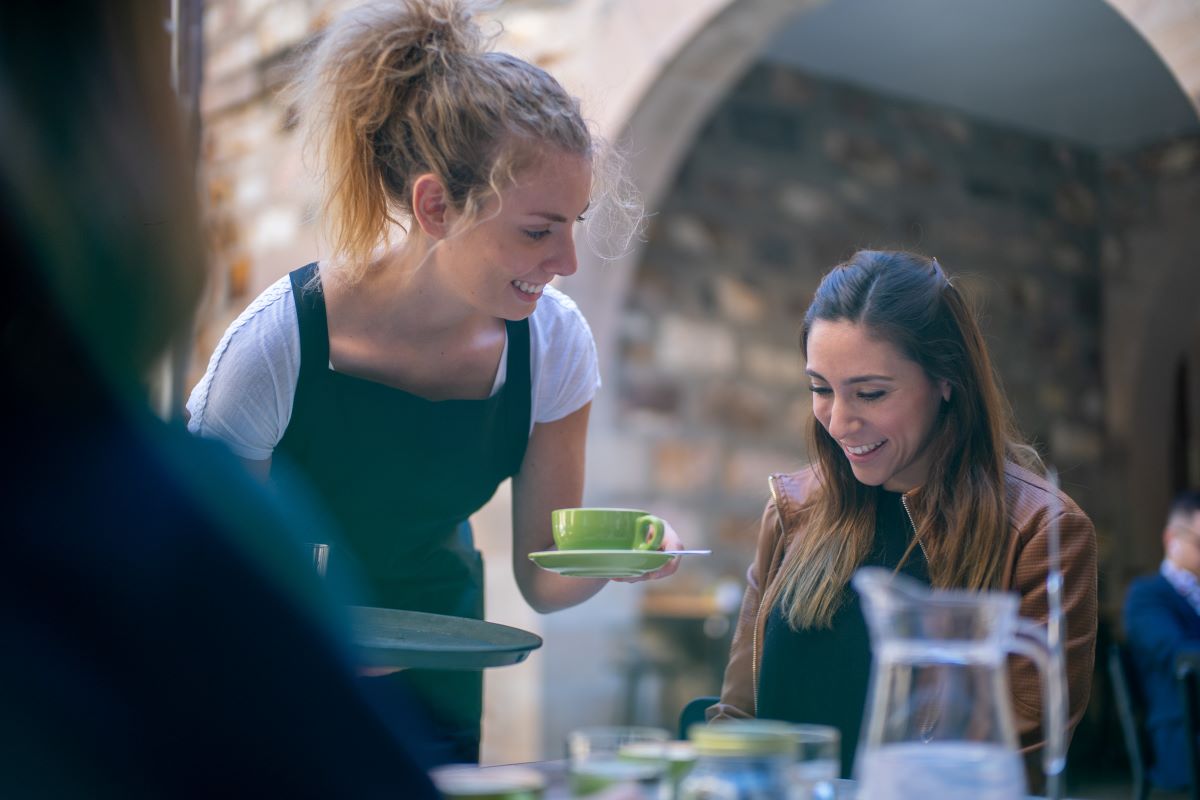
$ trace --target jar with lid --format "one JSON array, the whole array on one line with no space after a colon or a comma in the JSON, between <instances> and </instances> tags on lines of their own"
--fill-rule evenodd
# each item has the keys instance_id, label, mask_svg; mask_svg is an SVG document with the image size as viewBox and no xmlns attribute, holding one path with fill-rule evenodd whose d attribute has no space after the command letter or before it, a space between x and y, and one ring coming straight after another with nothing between
<instances>
[{"instance_id":1,"label":"jar with lid","mask_svg":"<svg viewBox=\"0 0 1200 800\"><path fill-rule=\"evenodd\" d=\"M788 797L791 767L796 757L797 741L787 724L760 720L746 720L694 726L688 731L696 752L696 765L679 786L678 800L784 800Z\"/></svg>"}]
</instances>

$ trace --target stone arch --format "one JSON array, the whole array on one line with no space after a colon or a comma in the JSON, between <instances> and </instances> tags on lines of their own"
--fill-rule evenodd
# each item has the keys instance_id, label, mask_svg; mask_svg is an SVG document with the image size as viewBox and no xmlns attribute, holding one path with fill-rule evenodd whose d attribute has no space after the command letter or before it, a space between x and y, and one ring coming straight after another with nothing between
<instances>
[{"instance_id":1,"label":"stone arch","mask_svg":"<svg viewBox=\"0 0 1200 800\"><path fill-rule=\"evenodd\" d=\"M654 54L663 65L624 119L610 121L612 135L629 151L627 167L648 210L655 209L671 185L677 169L689 150L698 128L781 23L826 0L747 0L740 2L721 1L708 4L714 8L711 18L674 52ZM602 374L610 374L605 368L611 364L618 320L633 273L644 248L637 242L620 257L606 261L584 247L579 250L579 272L563 281L564 288L578 303L592 326L602 361ZM596 412L603 423L612 406L599 397Z\"/></svg>"},{"instance_id":2,"label":"stone arch","mask_svg":"<svg viewBox=\"0 0 1200 800\"><path fill-rule=\"evenodd\" d=\"M642 62L625 66L623 74L631 77L625 92L612 96L611 111L600 123L605 133L632 146L629 168L645 202L651 210L665 193L698 128L713 107L780 24L830 0L740 0L709 0L696 3L670 3L679 8L662 10L656 20L665 29L639 31L642 41L660 43L640 51ZM1160 57L1194 107L1200 112L1200 7L1189 0L1167 0L1152 5L1131 0L1101 0L1115 9ZM637 245L618 259L605 260L581 247L579 273L563 281L564 288L575 298L591 322L603 362L610 359L620 309L642 250ZM589 43L592 53L609 52L615 43L599 40ZM609 15L641 17L631 9L613 9ZM682 17L694 28L680 34L678 19ZM583 56L579 65L596 66L595 59ZM610 413L601 400L599 414Z\"/></svg>"},{"instance_id":3,"label":"stone arch","mask_svg":"<svg viewBox=\"0 0 1200 800\"><path fill-rule=\"evenodd\" d=\"M1160 522L1154 515L1166 505L1165 460L1168 430L1163 426L1148 432L1139 428L1139 420L1167 420L1166 394L1153 388L1170 385L1172 359L1153 358L1155 354L1185 346L1177 321L1194 315L1195 298L1200 297L1200 273L1188 264L1189 253L1156 252L1154 241L1137 241L1119 258L1131 272L1131 297L1112 299L1113 290L1105 265L1104 385L1106 405L1105 487L1095 490L1111 499L1113 529L1134 534L1115 542L1116 555L1131 565L1126 573L1111 576L1114 590L1105 601L1110 612L1120 603L1119 589L1130 575L1152 563L1150 555ZM820 0L797 3L772 0L717 1L707 3L688 36L673 36L671 48L652 48L622 71L638 78L613 106L619 110L603 122L608 135L625 139L631 147L630 171L650 209L659 207L703 122L776 30L795 16L821 5ZM1195 109L1200 107L1200 43L1200 7L1184 0L1159 4L1153 10L1132 0L1106 0L1159 56ZM615 377L621 314L644 249L636 247L616 260L604 261L581 249L579 273L564 281L564 288L576 299L592 325L606 378ZM593 441L621 428L619 394L611 385L597 396L593 416ZM624 469L604 463L589 473L589 486L607 470ZM559 637L559 619L547 618L548 642ZM657 42L653 29L639 32L639 40ZM1180 216L1198 207L1195 200L1179 209ZM1176 230L1187 230L1186 220L1173 221ZM1116 340L1132 331L1129 341L1117 347ZM1156 267L1151 274L1139 270L1147 263ZM1129 507L1121 510L1121 497L1129 497Z\"/></svg>"},{"instance_id":4,"label":"stone arch","mask_svg":"<svg viewBox=\"0 0 1200 800\"><path fill-rule=\"evenodd\" d=\"M1163 352L1187 352L1187 331L1181 331L1178 321L1190 317L1200 292L1200 272L1190 265L1188 253L1163 252L1151 236L1124 243L1123 268L1135 274L1126 284L1106 262L1104 282L1104 333L1108 492L1129 498L1128 509L1113 508L1112 524L1132 534L1132 541L1118 540L1115 546L1134 572L1150 563L1159 525L1158 515L1170 498L1165 479L1166 427L1144 426L1144 420L1166 419L1166 393L1159 389L1170 384L1172 362ZM712 0L692 15L690 34L658 37L650 30L640 32L644 41L671 43L643 54L644 63L626 66L624 73L637 76L603 125L632 146L630 170L650 210L656 208L667 191L701 124L775 30L795 16L832 0L806 0L802 2ZM1200 111L1200 5L1184 0L1148 4L1130 0L1102 0L1116 11L1159 57L1193 107ZM564 283L592 323L606 375L612 375L621 310L644 249L638 246L611 262L581 251L579 272ZM1182 204L1161 203L1168 229L1187 230L1187 213L1199 203L1195 197ZM595 403L595 424L604 429L616 424L616 392L602 392ZM603 51L608 45L597 41L595 48Z\"/></svg>"},{"instance_id":5,"label":"stone arch","mask_svg":"<svg viewBox=\"0 0 1200 800\"><path fill-rule=\"evenodd\" d=\"M569 85L588 89L586 99L599 101L600 127L607 137L624 139L630 146L630 171L650 210L659 206L706 117L781 25L829 0L664 0L650 11L638 0L613 0L601 6L580 4L578 14L593 14L595 36L567 43L541 60ZM620 319L643 249L637 246L616 260L603 260L581 246L579 271L562 282L592 324L606 379L616 376ZM1108 0L1162 58L1195 107L1200 99L1200 63L1195 57L1195 48L1180 40L1180 30L1200 31L1200 11L1186 0L1169 1L1152 11L1136 0ZM574 628L581 627L604 639L628 638L633 610L629 591L607 595L604 610L593 604L541 619L547 642L543 661L547 674L565 664L569 673ZM595 399L591 451L620 429L619 397L611 385ZM622 460L619 468L601 458L588 475L589 494L604 499L605 471L630 469ZM544 717L541 730L547 743L561 739L563 721ZM592 688L598 708L617 687L598 678ZM624 17L642 24L635 32L612 21ZM1162 330L1146 332L1146 339L1171 336L1161 317ZM615 67L607 55L618 52L626 60ZM609 88L596 91L593 86L606 80ZM638 43L632 50L622 36ZM1121 391L1109 381L1110 391Z\"/></svg>"}]
</instances>

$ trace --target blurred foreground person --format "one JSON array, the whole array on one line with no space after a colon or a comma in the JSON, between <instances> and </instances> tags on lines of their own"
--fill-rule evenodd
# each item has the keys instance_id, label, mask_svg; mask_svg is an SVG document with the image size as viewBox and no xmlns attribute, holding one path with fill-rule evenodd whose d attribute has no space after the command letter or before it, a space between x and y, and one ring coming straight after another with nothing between
<instances>
[{"instance_id":1,"label":"blurred foreground person","mask_svg":"<svg viewBox=\"0 0 1200 800\"><path fill-rule=\"evenodd\" d=\"M303 512L287 516L230 455L165 426L149 411L143 380L172 337L185 331L204 280L190 171L179 142L176 100L171 92L161 5L96 0L68 5L5 4L0 12L0 235L8 284L0 297L0 357L8 388L0 395L4 541L0 566L0 796L173 797L244 795L303 797L434 797L432 784L359 698L340 636L341 624L300 543L312 534Z\"/></svg>"},{"instance_id":2,"label":"blurred foreground person","mask_svg":"<svg viewBox=\"0 0 1200 800\"><path fill-rule=\"evenodd\" d=\"M1175 676L1175 659L1184 650L1200 650L1200 490L1180 493L1173 502L1163 534L1165 557L1157 574L1140 578L1131 584L1125 601L1124 622L1127 640L1134 660L1136 680L1146 701L1146 724L1152 743L1150 779L1155 786L1165 789L1182 789L1189 784L1188 738L1179 683ZM1191 747L1200 746L1198 742L1190 742Z\"/></svg>"},{"instance_id":3,"label":"blurred foreground person","mask_svg":"<svg viewBox=\"0 0 1200 800\"><path fill-rule=\"evenodd\" d=\"M862 565L888 568L935 587L1009 591L1020 594L1020 616L1040 622L1047 620L1047 534L1052 522L1060 528L1070 728L1081 719L1089 695L1097 625L1097 554L1093 524L1074 502L1040 477L1041 460L1015 431L975 317L937 261L905 252L861 251L824 277L804 318L801 344L813 395L810 451L814 464L798 473L770 476L771 499L766 508L720 699L709 718L752 717L834 725L842 731L842 774L849 776L859 738L871 661L867 627L849 579ZM1032 662L1013 660L1009 679L1017 732L1027 753L1043 746L1040 680ZM1043 783L1038 760L1026 759L1031 785Z\"/></svg>"}]
</instances>

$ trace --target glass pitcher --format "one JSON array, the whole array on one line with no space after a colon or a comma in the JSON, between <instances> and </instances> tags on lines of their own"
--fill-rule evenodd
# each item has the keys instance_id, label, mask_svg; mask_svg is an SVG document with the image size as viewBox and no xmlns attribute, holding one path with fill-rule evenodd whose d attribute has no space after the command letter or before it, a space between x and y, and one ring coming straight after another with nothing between
<instances>
[{"instance_id":1,"label":"glass pitcher","mask_svg":"<svg viewBox=\"0 0 1200 800\"><path fill-rule=\"evenodd\" d=\"M935 591L906 577L880 568L862 568L853 576L853 587L859 592L872 643L873 665L855 770L863 797L879 800L925 797L952 800L1020 800L1028 793L1015 730L1007 670L1008 653L1030 657L1042 673L1046 774L1057 775L1064 765L1065 688L1060 670L1052 670L1043 628L1017 616L1019 599L1015 594L991 592Z\"/></svg>"}]
</instances>

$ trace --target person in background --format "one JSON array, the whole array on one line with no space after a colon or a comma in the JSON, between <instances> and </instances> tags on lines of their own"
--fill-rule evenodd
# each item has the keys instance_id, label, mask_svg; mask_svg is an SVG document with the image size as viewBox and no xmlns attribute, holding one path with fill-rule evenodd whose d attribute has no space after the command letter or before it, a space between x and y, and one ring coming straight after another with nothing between
<instances>
[{"instance_id":1,"label":"person in background","mask_svg":"<svg viewBox=\"0 0 1200 800\"><path fill-rule=\"evenodd\" d=\"M8 285L0 297L0 358L7 388L0 395L4 544L0 566L0 796L117 798L252 795L267 797L437 797L420 764L394 739L358 691L338 609L315 574L300 541L319 535L301 509L283 508L222 449L167 426L150 411L145 379L174 337L185 334L205 279L192 170L182 146L161 5L94 0L69 4L5 4L0 10L0 225Z\"/></svg>"},{"instance_id":2,"label":"person in background","mask_svg":"<svg viewBox=\"0 0 1200 800\"><path fill-rule=\"evenodd\" d=\"M286 481L285 471L304 480L341 528L328 562L331 574L354 566L367 583L359 604L475 618L483 617L482 564L467 521L512 476L512 565L518 587L531 607L544 613L579 603L601 590L605 580L566 578L537 569L527 555L551 547L550 511L582 504L586 432L591 400L600 383L592 334L576 305L550 282L576 271L576 224L592 214L641 213L609 188L592 185L606 162L575 101L549 73L518 58L488 49L472 3L460 0L394 0L355 7L334 21L312 50L295 82L296 107L324 181L323 218L331 249L329 257L296 270L265 290L226 331L188 402L191 432L224 442L260 476ZM440 725L449 761L477 760L482 706L481 672L413 670L366 680L383 705L393 685L413 686ZM680 547L676 533L667 529L663 548ZM672 574L675 559L649 578Z\"/></svg>"},{"instance_id":3,"label":"person in background","mask_svg":"<svg viewBox=\"0 0 1200 800\"><path fill-rule=\"evenodd\" d=\"M1046 621L1047 532L1051 524L1059 525L1064 586L1066 664L1071 727L1081 719L1089 695L1097 626L1097 554L1093 525L1077 505L1038 475L1041 464L1035 452L1018 438L975 317L957 288L935 260L906 252L860 251L823 278L802 323L801 346L812 391L811 466L797 473L774 475L725 676L719 703L708 710L709 719L756 717L836 726L842 733L842 772L850 776L863 713L871 659L867 628L849 579L860 566L881 566L934 586L1018 592L1022 617ZM1042 745L1040 681L1032 663L1021 660L1011 669L1012 698L1021 744L1030 751ZM1028 759L1031 784L1040 784L1040 768Z\"/></svg>"},{"instance_id":4,"label":"person in background","mask_svg":"<svg viewBox=\"0 0 1200 800\"><path fill-rule=\"evenodd\" d=\"M1165 556L1158 573L1135 580L1129 588L1124 605L1124 626L1135 669L1135 676L1146 702L1146 723L1152 746L1152 761L1148 777L1154 785L1164 789L1184 789L1189 783L1188 742L1180 690L1174 671L1175 659L1183 650L1200 650L1200 491L1192 490L1179 494L1172 503L1163 533Z\"/></svg>"}]
</instances>

